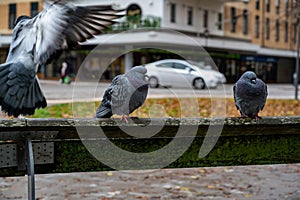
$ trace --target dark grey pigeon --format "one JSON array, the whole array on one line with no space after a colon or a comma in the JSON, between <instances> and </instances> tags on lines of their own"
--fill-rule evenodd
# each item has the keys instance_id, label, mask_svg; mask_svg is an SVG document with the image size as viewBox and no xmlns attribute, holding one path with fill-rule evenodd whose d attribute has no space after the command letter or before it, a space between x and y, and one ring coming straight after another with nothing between
<instances>
[{"instance_id":1,"label":"dark grey pigeon","mask_svg":"<svg viewBox=\"0 0 300 200\"><path fill-rule=\"evenodd\" d=\"M16 24L12 35L12 39L6 63L0 65L0 103L2 110L10 116L29 115L34 114L35 109L42 107L46 107L46 100L40 88L36 74L37 69L42 66L45 67L55 59L59 57L63 49L77 47L79 43L91 38L95 35L99 34L109 26L116 22L113 20L123 16L120 14L121 10L114 10L111 5L91 6L77 6L70 4L65 0L57 0L46 9L33 18L25 16L21 16L16 20Z\"/></svg>"},{"instance_id":2,"label":"dark grey pigeon","mask_svg":"<svg viewBox=\"0 0 300 200\"><path fill-rule=\"evenodd\" d=\"M255 73L251 71L246 71L235 84L233 87L233 92L234 96L235 104L237 108L240 112L242 117L250 117L252 118L259 119L258 113L263 109L266 102L267 96L268 95L267 88L266 84L260 79L258 78L257 77Z\"/></svg>"},{"instance_id":3,"label":"dark grey pigeon","mask_svg":"<svg viewBox=\"0 0 300 200\"><path fill-rule=\"evenodd\" d=\"M126 73L122 75L118 75L113 79L111 84L105 92L103 97L102 102L98 109L97 109L95 117L100 118L110 118L113 114L122 115L122 119L123 119L127 122L127 118L134 110L138 108L145 102L148 92L148 83L146 79L146 71L147 73L146 67L138 66L133 68Z\"/></svg>"}]
</instances>

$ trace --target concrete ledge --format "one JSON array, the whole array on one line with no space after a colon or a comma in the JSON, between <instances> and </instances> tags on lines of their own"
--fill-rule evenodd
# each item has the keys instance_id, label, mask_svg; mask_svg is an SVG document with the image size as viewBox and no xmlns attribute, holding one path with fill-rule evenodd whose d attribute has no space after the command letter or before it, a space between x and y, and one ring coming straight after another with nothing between
<instances>
[{"instance_id":1,"label":"concrete ledge","mask_svg":"<svg viewBox=\"0 0 300 200\"><path fill-rule=\"evenodd\" d=\"M176 138L178 146L184 141L191 140L189 147L173 162L166 167L173 168L233 165L266 164L300 163L300 117L266 117L258 120L239 118L211 119L207 118L161 119L133 119L133 122L127 124L117 119L35 119L31 118L7 120L0 121L0 145L13 144L17 146L9 149L18 149L19 142L29 137L34 144L42 144L46 146L51 142L52 155L54 160L53 164L37 165L35 169L37 173L77 172L86 171L92 171L111 170L111 168L97 160L86 148L83 141L92 139L90 144L94 145L93 141L98 144L97 148L104 152L112 160L118 160L118 153L105 149L105 141L109 140L116 146L129 152L144 153L156 151L171 143ZM24 174L24 171L19 172L16 167L7 167L0 169L0 176L7 176ZM214 143L211 151L203 157L199 157L199 150L206 147L210 142ZM208 133L209 127L221 131L221 136L217 133ZM145 166L150 169L156 168L159 161L153 161L153 165ZM124 160L124 169L130 169L125 166L130 166L130 159ZM152 129L158 132L152 136L144 130ZM135 160L141 166L145 165L143 160ZM137 129L137 137L129 133ZM169 152L166 156L172 156L173 152ZM178 137L178 130L182 131ZM36 145L37 148L43 145ZM33 156L38 160L37 155Z\"/></svg>"},{"instance_id":2,"label":"concrete ledge","mask_svg":"<svg viewBox=\"0 0 300 200\"><path fill-rule=\"evenodd\" d=\"M164 129L172 129L177 128L180 126L188 126L198 127L197 136L205 136L208 126L215 126L222 127L222 136L247 135L265 135L288 134L300 134L300 116L298 117L265 117L259 120L244 118L181 118L155 118L150 120L145 118L135 119L127 124L117 118L113 119L99 119L89 118L85 119L57 118L30 118L7 120L0 120L0 140L1 138L1 132L19 131L23 132L38 131L51 131L55 130L61 132L56 136L63 139L65 134L69 136L67 137L78 138L76 128L95 128L99 127L104 128L107 132L116 131L111 134L107 134L107 138L118 137L118 132L122 132L121 130L117 130L114 128L123 127L153 127L158 126ZM169 137L166 130L162 131ZM190 136L188 131L185 136ZM165 134L160 134L161 138Z\"/></svg>"}]
</instances>

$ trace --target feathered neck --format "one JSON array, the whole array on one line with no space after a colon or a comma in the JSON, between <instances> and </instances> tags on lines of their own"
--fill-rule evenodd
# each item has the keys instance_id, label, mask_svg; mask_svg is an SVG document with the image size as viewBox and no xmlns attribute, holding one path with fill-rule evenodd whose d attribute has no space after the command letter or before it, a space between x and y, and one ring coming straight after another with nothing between
<instances>
[{"instance_id":1,"label":"feathered neck","mask_svg":"<svg viewBox=\"0 0 300 200\"><path fill-rule=\"evenodd\" d=\"M148 84L146 80L145 79L145 75L138 73L140 74L135 73L137 74L132 73L129 73L125 74L125 78L126 76L130 82L134 87L138 88L144 85L147 85Z\"/></svg>"}]
</instances>

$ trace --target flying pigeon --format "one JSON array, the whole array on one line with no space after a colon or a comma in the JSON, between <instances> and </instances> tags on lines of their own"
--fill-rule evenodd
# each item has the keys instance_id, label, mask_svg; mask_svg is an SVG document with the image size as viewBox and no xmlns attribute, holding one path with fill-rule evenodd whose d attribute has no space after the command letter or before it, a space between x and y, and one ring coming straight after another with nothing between
<instances>
[{"instance_id":1,"label":"flying pigeon","mask_svg":"<svg viewBox=\"0 0 300 200\"><path fill-rule=\"evenodd\" d=\"M253 118L258 119L262 118L258 116L258 113L263 109L266 102L267 96L268 95L267 88L266 84L260 79L258 78L257 77L255 73L251 71L246 71L235 84L233 87L233 92L234 96L235 104L237 108L240 112L242 117L249 117Z\"/></svg>"},{"instance_id":2,"label":"flying pigeon","mask_svg":"<svg viewBox=\"0 0 300 200\"><path fill-rule=\"evenodd\" d=\"M146 75L145 75L147 71L145 67L141 66L134 67L126 73L122 75L118 75L113 79L111 84L105 92L102 101L101 105L97 109L95 117L98 118L110 118L113 114L122 115L122 119L123 119L128 123L127 119L130 113L131 113L138 108L144 103L148 93L148 83L146 79Z\"/></svg>"},{"instance_id":3,"label":"flying pigeon","mask_svg":"<svg viewBox=\"0 0 300 200\"><path fill-rule=\"evenodd\" d=\"M72 49L78 47L80 43L85 41L100 33L114 23L114 20L123 16L119 13L124 10L116 10L110 5L82 6L76 6L69 3L65 0L57 0L33 18L26 16L22 16L18 17L13 31L11 44L6 62L0 65L0 103L2 110L10 116L16 117L20 115L33 115L36 108L46 107L47 103L43 93L40 88L36 74L38 68L42 66L46 66L59 56L64 49Z\"/></svg>"}]
</instances>

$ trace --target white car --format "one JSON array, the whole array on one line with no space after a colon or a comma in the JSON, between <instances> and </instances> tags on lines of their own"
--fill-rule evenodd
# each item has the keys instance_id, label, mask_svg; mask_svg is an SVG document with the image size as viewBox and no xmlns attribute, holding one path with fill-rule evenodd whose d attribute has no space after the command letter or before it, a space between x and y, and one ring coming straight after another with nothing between
<instances>
[{"instance_id":1,"label":"white car","mask_svg":"<svg viewBox=\"0 0 300 200\"><path fill-rule=\"evenodd\" d=\"M189 61L192 65L198 68L200 68L200 70L204 70L210 73L218 80L218 84L225 84L227 81L225 75L214 69L213 68L213 67L209 65L205 65L201 62L197 63L198 62Z\"/></svg>"},{"instance_id":2,"label":"white car","mask_svg":"<svg viewBox=\"0 0 300 200\"><path fill-rule=\"evenodd\" d=\"M153 88L157 88L158 86L171 87L192 87L196 89L212 88L216 88L219 81L219 79L209 70L200 69L202 68L196 66L197 63L192 62L183 60L173 59L165 59L167 60L162 60L151 63L145 65L147 72L149 87Z\"/></svg>"}]
</instances>

